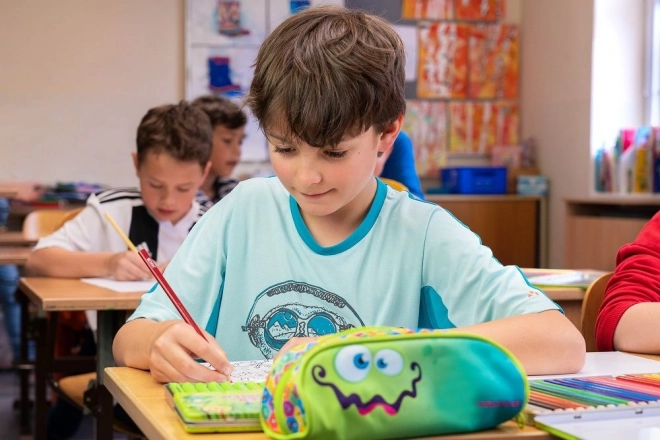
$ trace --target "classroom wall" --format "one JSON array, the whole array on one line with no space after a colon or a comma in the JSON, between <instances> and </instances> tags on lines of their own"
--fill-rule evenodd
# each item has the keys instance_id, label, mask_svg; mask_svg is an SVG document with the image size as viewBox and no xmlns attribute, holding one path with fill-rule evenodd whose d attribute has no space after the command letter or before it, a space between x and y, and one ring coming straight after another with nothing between
<instances>
[{"instance_id":1,"label":"classroom wall","mask_svg":"<svg viewBox=\"0 0 660 440\"><path fill-rule=\"evenodd\" d=\"M549 212L549 267L563 267L565 198L588 196L591 188L590 129L593 24L594 16L594 0L544 0L526 2L522 5L521 36L521 121L523 138L533 135L536 139L538 159L542 172L550 177Z\"/></svg>"},{"instance_id":2,"label":"classroom wall","mask_svg":"<svg viewBox=\"0 0 660 440\"><path fill-rule=\"evenodd\" d=\"M29 2L15 1L0 1L0 42L0 61L0 147L3 153L0 162L0 178L37 179L46 182L61 180L81 180L117 185L136 184L130 154L135 145L135 131L142 116L154 105L177 101L183 97L183 0L62 0L56 1L34 0Z\"/></svg>"}]
</instances>

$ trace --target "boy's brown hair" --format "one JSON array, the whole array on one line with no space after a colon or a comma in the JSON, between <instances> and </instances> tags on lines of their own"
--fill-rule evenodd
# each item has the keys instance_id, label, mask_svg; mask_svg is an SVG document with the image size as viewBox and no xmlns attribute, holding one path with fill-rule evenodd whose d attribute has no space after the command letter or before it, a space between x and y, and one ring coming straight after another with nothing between
<instances>
[{"instance_id":1,"label":"boy's brown hair","mask_svg":"<svg viewBox=\"0 0 660 440\"><path fill-rule=\"evenodd\" d=\"M137 156L138 166L142 164L147 153L152 152L156 154L164 153L181 162L197 162L204 168L209 161L212 148L212 135L213 130L209 119L205 112L183 101L177 104L164 105L150 109L140 122L137 132Z\"/></svg>"},{"instance_id":2,"label":"boy's brown hair","mask_svg":"<svg viewBox=\"0 0 660 440\"><path fill-rule=\"evenodd\" d=\"M405 53L401 39L388 22L381 18L361 11L332 6L310 8L289 17L268 36L260 48L255 64L255 72L246 101L266 134L275 127L286 140L299 139L314 147L336 146L346 134L354 136L374 126L377 132L383 132L386 125L405 113L404 75Z\"/></svg>"},{"instance_id":3,"label":"boy's brown hair","mask_svg":"<svg viewBox=\"0 0 660 440\"><path fill-rule=\"evenodd\" d=\"M207 95L196 98L191 104L201 109L206 113L210 120L213 127L221 125L229 129L236 129L245 126L247 122L246 115L237 104L226 98L215 95Z\"/></svg>"}]
</instances>

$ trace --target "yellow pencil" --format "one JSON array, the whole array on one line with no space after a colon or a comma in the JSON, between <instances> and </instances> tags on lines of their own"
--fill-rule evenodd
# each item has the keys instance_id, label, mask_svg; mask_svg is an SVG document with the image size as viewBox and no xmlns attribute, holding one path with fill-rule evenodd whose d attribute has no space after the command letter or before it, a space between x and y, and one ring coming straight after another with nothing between
<instances>
[{"instance_id":1,"label":"yellow pencil","mask_svg":"<svg viewBox=\"0 0 660 440\"><path fill-rule=\"evenodd\" d=\"M110 214L106 212L105 216L110 223L120 236L126 244L131 251L138 253L137 249L130 240L124 233L110 215Z\"/></svg>"}]
</instances>

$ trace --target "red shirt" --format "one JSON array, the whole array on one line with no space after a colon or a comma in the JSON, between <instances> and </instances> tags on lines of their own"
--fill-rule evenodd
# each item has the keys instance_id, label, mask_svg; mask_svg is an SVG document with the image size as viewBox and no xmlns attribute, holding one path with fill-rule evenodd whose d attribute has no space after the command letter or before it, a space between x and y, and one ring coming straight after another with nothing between
<instances>
[{"instance_id":1,"label":"red shirt","mask_svg":"<svg viewBox=\"0 0 660 440\"><path fill-rule=\"evenodd\" d=\"M615 330L622 316L628 308L638 303L651 302L660 302L660 211L642 228L634 242L622 246L617 253L615 273L608 283L604 299L599 312L596 327L596 338L599 351L614 351L613 342Z\"/></svg>"}]
</instances>

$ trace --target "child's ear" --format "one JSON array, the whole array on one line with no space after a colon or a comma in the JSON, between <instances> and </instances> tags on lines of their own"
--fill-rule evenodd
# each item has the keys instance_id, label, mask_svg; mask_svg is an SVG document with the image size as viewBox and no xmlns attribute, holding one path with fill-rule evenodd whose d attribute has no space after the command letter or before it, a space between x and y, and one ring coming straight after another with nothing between
<instances>
[{"instance_id":1,"label":"child's ear","mask_svg":"<svg viewBox=\"0 0 660 440\"><path fill-rule=\"evenodd\" d=\"M202 179L200 180L204 181L208 175L210 171L212 164L211 160L210 162L209 160L206 165L206 166L203 167L203 172Z\"/></svg>"},{"instance_id":2,"label":"child's ear","mask_svg":"<svg viewBox=\"0 0 660 440\"><path fill-rule=\"evenodd\" d=\"M131 155L136 174L139 179L139 166L137 154L136 152L132 152Z\"/></svg>"},{"instance_id":3,"label":"child's ear","mask_svg":"<svg viewBox=\"0 0 660 440\"><path fill-rule=\"evenodd\" d=\"M378 151L381 153L385 153L389 151L392 146L394 142L398 136L402 126L403 120L403 115L401 115L390 123L384 126L384 130L379 136L379 140Z\"/></svg>"}]
</instances>

